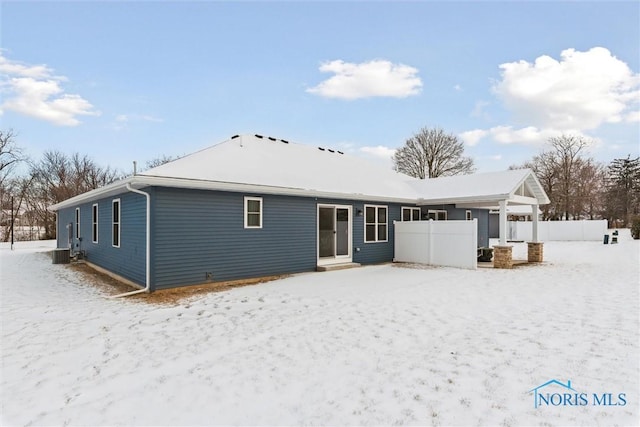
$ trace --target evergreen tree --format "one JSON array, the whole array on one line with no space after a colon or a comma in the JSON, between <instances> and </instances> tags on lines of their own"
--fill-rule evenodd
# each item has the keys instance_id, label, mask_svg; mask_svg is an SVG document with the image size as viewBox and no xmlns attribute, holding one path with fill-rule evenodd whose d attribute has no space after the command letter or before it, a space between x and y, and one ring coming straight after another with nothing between
<instances>
[{"instance_id":1,"label":"evergreen tree","mask_svg":"<svg viewBox=\"0 0 640 427\"><path fill-rule=\"evenodd\" d=\"M607 213L611 220L621 220L623 226L629 225L631 217L640 213L640 156L632 159L629 154L626 159L623 158L615 159L611 162L608 168Z\"/></svg>"}]
</instances>

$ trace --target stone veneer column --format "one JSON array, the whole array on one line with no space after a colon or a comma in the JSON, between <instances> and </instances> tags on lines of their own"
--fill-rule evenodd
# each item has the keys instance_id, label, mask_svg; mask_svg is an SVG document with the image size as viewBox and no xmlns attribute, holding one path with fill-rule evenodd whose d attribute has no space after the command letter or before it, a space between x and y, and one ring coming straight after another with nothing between
<instances>
[{"instance_id":1,"label":"stone veneer column","mask_svg":"<svg viewBox=\"0 0 640 427\"><path fill-rule=\"evenodd\" d=\"M510 269L513 267L512 252L512 246L493 246L494 249L493 254L493 268Z\"/></svg>"},{"instance_id":2,"label":"stone veneer column","mask_svg":"<svg viewBox=\"0 0 640 427\"><path fill-rule=\"evenodd\" d=\"M543 242L528 242L528 262L543 262Z\"/></svg>"}]
</instances>

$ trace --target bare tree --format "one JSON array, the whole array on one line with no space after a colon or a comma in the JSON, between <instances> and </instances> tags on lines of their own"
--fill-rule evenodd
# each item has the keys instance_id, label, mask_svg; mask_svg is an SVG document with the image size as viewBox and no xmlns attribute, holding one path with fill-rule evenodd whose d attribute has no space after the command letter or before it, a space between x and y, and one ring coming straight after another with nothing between
<instances>
[{"instance_id":1,"label":"bare tree","mask_svg":"<svg viewBox=\"0 0 640 427\"><path fill-rule=\"evenodd\" d=\"M562 135L558 137L553 137L549 139L553 154L551 158L558 174L557 178L558 182L559 195L558 199L562 207L562 213L567 221L568 220L572 209L573 197L572 193L575 183L575 179L577 175L577 167L580 157L580 152L591 143L582 137L570 135Z\"/></svg>"},{"instance_id":2,"label":"bare tree","mask_svg":"<svg viewBox=\"0 0 640 427\"><path fill-rule=\"evenodd\" d=\"M16 197L21 201L19 184L18 179L14 178L15 167L21 162L25 160L21 147L15 142L16 134L11 128L8 131L0 130L0 227L2 227L1 239L6 242L10 234L9 231L13 220L12 215L16 215L20 210L20 203L16 204Z\"/></svg>"},{"instance_id":3,"label":"bare tree","mask_svg":"<svg viewBox=\"0 0 640 427\"><path fill-rule=\"evenodd\" d=\"M146 162L145 166L145 170L151 169L164 164L168 163L177 159L178 157L171 156L165 155L160 156L162 157L158 157L153 159Z\"/></svg>"},{"instance_id":4,"label":"bare tree","mask_svg":"<svg viewBox=\"0 0 640 427\"><path fill-rule=\"evenodd\" d=\"M396 151L393 158L395 170L417 178L422 179L473 173L475 171L473 159L464 156L464 144L454 134L446 134L442 129L436 128L432 129L424 128L407 140L404 146Z\"/></svg>"},{"instance_id":5,"label":"bare tree","mask_svg":"<svg viewBox=\"0 0 640 427\"><path fill-rule=\"evenodd\" d=\"M102 168L85 155L76 154L69 156L57 151L46 151L39 162L30 164L30 176L32 181L26 196L26 200L29 210L45 228L45 238L54 238L56 234L55 225L55 216L47 210L50 205L55 204L75 196L110 183L119 178L119 173L109 168Z\"/></svg>"},{"instance_id":6,"label":"bare tree","mask_svg":"<svg viewBox=\"0 0 640 427\"><path fill-rule=\"evenodd\" d=\"M590 141L578 136L564 135L549 139L550 148L533 157L531 161L526 162L523 166L532 169L538 178L550 200L549 204L541 207L544 220L595 218L600 217L603 211L603 181L604 167L590 158L582 157L582 150L589 145Z\"/></svg>"},{"instance_id":7,"label":"bare tree","mask_svg":"<svg viewBox=\"0 0 640 427\"><path fill-rule=\"evenodd\" d=\"M15 141L16 133L11 129L7 131L0 130L0 186L2 186L9 175L17 164L26 159L23 155L22 148L17 145Z\"/></svg>"},{"instance_id":8,"label":"bare tree","mask_svg":"<svg viewBox=\"0 0 640 427\"><path fill-rule=\"evenodd\" d=\"M604 208L603 197L604 192L603 179L605 172L604 166L589 158L588 159L578 158L574 164L574 174L572 194L572 215L573 219L596 219L602 212Z\"/></svg>"}]
</instances>

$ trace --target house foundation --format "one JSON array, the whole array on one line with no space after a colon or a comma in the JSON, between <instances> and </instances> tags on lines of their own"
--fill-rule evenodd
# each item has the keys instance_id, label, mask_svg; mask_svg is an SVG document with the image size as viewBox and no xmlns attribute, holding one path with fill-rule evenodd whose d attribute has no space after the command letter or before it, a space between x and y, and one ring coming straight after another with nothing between
<instances>
[{"instance_id":1,"label":"house foundation","mask_svg":"<svg viewBox=\"0 0 640 427\"><path fill-rule=\"evenodd\" d=\"M543 242L528 242L528 262L543 262Z\"/></svg>"},{"instance_id":2,"label":"house foundation","mask_svg":"<svg viewBox=\"0 0 640 427\"><path fill-rule=\"evenodd\" d=\"M513 246L494 246L493 259L493 267L503 269L510 269L513 267L512 250Z\"/></svg>"}]
</instances>

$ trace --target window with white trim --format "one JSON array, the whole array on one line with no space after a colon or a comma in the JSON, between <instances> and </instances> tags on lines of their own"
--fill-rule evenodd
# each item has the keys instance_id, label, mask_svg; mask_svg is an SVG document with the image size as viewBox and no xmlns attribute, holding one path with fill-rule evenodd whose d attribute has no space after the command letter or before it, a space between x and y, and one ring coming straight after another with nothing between
<instances>
[{"instance_id":1,"label":"window with white trim","mask_svg":"<svg viewBox=\"0 0 640 427\"><path fill-rule=\"evenodd\" d=\"M120 199L113 199L112 202L112 246L120 248L121 219L121 210Z\"/></svg>"},{"instance_id":2,"label":"window with white trim","mask_svg":"<svg viewBox=\"0 0 640 427\"><path fill-rule=\"evenodd\" d=\"M402 221L418 221L420 220L421 212L420 208L414 207L402 207Z\"/></svg>"},{"instance_id":3,"label":"window with white trim","mask_svg":"<svg viewBox=\"0 0 640 427\"><path fill-rule=\"evenodd\" d=\"M80 237L80 208L76 208L75 211L75 235L78 240Z\"/></svg>"},{"instance_id":4,"label":"window with white trim","mask_svg":"<svg viewBox=\"0 0 640 427\"><path fill-rule=\"evenodd\" d=\"M98 243L98 204L93 204L92 207L92 242L94 243Z\"/></svg>"},{"instance_id":5,"label":"window with white trim","mask_svg":"<svg viewBox=\"0 0 640 427\"><path fill-rule=\"evenodd\" d=\"M367 205L364 206L365 212L365 242L386 242L388 239L388 227L387 223L388 217L388 210L387 206Z\"/></svg>"},{"instance_id":6,"label":"window with white trim","mask_svg":"<svg viewBox=\"0 0 640 427\"><path fill-rule=\"evenodd\" d=\"M447 220L447 211L445 210L430 210L432 209L428 210L428 218L434 220Z\"/></svg>"},{"instance_id":7,"label":"window with white trim","mask_svg":"<svg viewBox=\"0 0 640 427\"><path fill-rule=\"evenodd\" d=\"M261 197L244 197L244 228L262 228L262 213L263 201Z\"/></svg>"},{"instance_id":8,"label":"window with white trim","mask_svg":"<svg viewBox=\"0 0 640 427\"><path fill-rule=\"evenodd\" d=\"M471 220L473 219L472 211L470 210L466 210L465 215L466 220L470 221Z\"/></svg>"}]
</instances>

